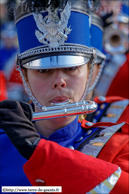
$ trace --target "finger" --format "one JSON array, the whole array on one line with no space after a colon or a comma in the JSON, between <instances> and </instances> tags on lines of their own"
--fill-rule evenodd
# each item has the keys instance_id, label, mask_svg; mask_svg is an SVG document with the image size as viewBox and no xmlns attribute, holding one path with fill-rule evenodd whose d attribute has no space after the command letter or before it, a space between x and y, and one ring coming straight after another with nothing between
<instances>
[{"instance_id":1,"label":"finger","mask_svg":"<svg viewBox=\"0 0 129 194\"><path fill-rule=\"evenodd\" d=\"M20 102L20 104L23 109L24 113L29 120L32 121L32 116L33 110L31 106L32 105L30 105L26 103Z\"/></svg>"}]
</instances>

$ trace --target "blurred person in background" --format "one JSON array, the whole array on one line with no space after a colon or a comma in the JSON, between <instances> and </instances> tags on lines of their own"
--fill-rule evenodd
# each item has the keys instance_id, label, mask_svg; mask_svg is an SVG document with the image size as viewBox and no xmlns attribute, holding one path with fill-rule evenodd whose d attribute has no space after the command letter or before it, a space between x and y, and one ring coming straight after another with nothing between
<instances>
[{"instance_id":1,"label":"blurred person in background","mask_svg":"<svg viewBox=\"0 0 129 194\"><path fill-rule=\"evenodd\" d=\"M16 6L17 1L15 0L0 0L0 28L1 30L4 24L5 23L10 21L14 21L14 10Z\"/></svg>"},{"instance_id":2,"label":"blurred person in background","mask_svg":"<svg viewBox=\"0 0 129 194\"><path fill-rule=\"evenodd\" d=\"M0 0L0 25L1 27L2 23L5 23L3 22L7 20L6 6L6 4L7 0Z\"/></svg>"},{"instance_id":3,"label":"blurred person in background","mask_svg":"<svg viewBox=\"0 0 129 194\"><path fill-rule=\"evenodd\" d=\"M14 23L14 11L16 7L19 0L6 0L6 10L8 21L13 21Z\"/></svg>"},{"instance_id":4,"label":"blurred person in background","mask_svg":"<svg viewBox=\"0 0 129 194\"><path fill-rule=\"evenodd\" d=\"M94 98L94 93L96 93L96 86L98 81L101 76L102 71L105 64L105 61L106 57L103 53L103 33L104 31L102 18L96 14L92 14L91 17L90 33L91 35L91 46L97 49L97 57L93 68L93 72L91 80L91 85L88 92L89 93L86 98L87 100L91 99L95 101L98 105L98 106L97 110L93 113L86 115L79 115L79 119L82 120L85 118L87 121L91 122L91 126L93 121L93 123L102 122L109 122L116 123L122 121L126 118L126 122L127 120L129 122L128 114L129 112L129 103L128 99L120 97L121 96L112 96L106 97L102 96L98 96ZM106 83L103 83L103 88L101 88L103 91Z\"/></svg>"},{"instance_id":5,"label":"blurred person in background","mask_svg":"<svg viewBox=\"0 0 129 194\"><path fill-rule=\"evenodd\" d=\"M115 0L100 0L100 6L98 10L95 12L101 17L103 21L103 26L104 28L110 25L111 23L112 25L112 22L111 18L116 16L120 11L121 5L121 1Z\"/></svg>"},{"instance_id":6,"label":"blurred person in background","mask_svg":"<svg viewBox=\"0 0 129 194\"><path fill-rule=\"evenodd\" d=\"M2 68L1 59L2 55L0 53L0 101L7 99L8 99L7 90L6 80L4 72L3 73ZM0 30L2 27L3 23L7 20L6 7L6 2L8 1L4 0L0 0ZM3 45L3 41L1 39L1 35L0 38L0 50Z\"/></svg>"},{"instance_id":7,"label":"blurred person in background","mask_svg":"<svg viewBox=\"0 0 129 194\"><path fill-rule=\"evenodd\" d=\"M0 35L3 42L3 46L2 44L0 50L1 60L1 64L0 69L3 70L4 70L7 62L11 60L10 59L13 55L13 61L15 61L16 54L18 54L17 37L15 26L14 22L9 22L9 21L5 23L4 23L1 28L1 33Z\"/></svg>"},{"instance_id":8,"label":"blurred person in background","mask_svg":"<svg viewBox=\"0 0 129 194\"><path fill-rule=\"evenodd\" d=\"M7 20L7 15L6 8L6 4L7 0L0 0L0 29L1 29L5 21L6 23ZM0 35L0 48L3 44L3 42Z\"/></svg>"},{"instance_id":9,"label":"blurred person in background","mask_svg":"<svg viewBox=\"0 0 129 194\"><path fill-rule=\"evenodd\" d=\"M0 72L1 70L0 78L2 82L1 86L2 85L5 85L8 95L5 95L10 99L14 99L20 101L18 100L24 101L28 101L29 99L25 92L24 93L23 85L21 79L19 79L19 73L20 72L16 71L16 65L15 60L17 53L18 55L19 50L17 41L17 37L16 30L14 22L14 10L16 6L16 0L1 0L0 3L0 49ZM2 91L4 90L2 89L1 89ZM4 98L2 97L1 97L2 99Z\"/></svg>"},{"instance_id":10,"label":"blurred person in background","mask_svg":"<svg viewBox=\"0 0 129 194\"><path fill-rule=\"evenodd\" d=\"M22 82L20 78L19 77L19 72L16 71L16 62L15 64L16 55L17 55L19 51L17 41L17 35L15 25L13 21L9 21L5 23L4 23L1 29L1 38L3 43L0 48L0 57L1 55L0 62L0 70L4 72L3 73L5 77L7 86L8 98L22 101L26 101L28 100L27 96L24 91Z\"/></svg>"},{"instance_id":11,"label":"blurred person in background","mask_svg":"<svg viewBox=\"0 0 129 194\"><path fill-rule=\"evenodd\" d=\"M128 69L129 59L129 31L128 27L129 23L129 2L127 1L119 1L118 11L119 10L120 10L117 14L117 12L106 20L109 22L110 20L110 25L107 26L104 31L103 44L103 50L107 57L106 64L103 70L103 72L98 84L97 84L94 96L100 96L98 95L107 96L120 96L125 98L129 98L129 89L128 85L129 79ZM113 10L115 10L114 7Z\"/></svg>"}]
</instances>

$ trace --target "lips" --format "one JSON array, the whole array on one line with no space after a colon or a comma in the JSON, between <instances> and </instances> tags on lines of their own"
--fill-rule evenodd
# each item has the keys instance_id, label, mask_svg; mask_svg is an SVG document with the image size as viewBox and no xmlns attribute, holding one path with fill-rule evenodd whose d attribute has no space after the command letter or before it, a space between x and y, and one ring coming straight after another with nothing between
<instances>
[{"instance_id":1,"label":"lips","mask_svg":"<svg viewBox=\"0 0 129 194\"><path fill-rule=\"evenodd\" d=\"M54 98L51 100L51 103L59 103L69 101L69 98L65 96L58 96Z\"/></svg>"}]
</instances>

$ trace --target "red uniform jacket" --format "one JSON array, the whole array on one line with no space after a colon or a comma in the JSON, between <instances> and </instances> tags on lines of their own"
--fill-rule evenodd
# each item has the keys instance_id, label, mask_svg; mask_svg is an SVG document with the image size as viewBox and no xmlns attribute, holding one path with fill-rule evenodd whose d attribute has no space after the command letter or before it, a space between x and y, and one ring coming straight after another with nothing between
<instances>
[{"instance_id":1,"label":"red uniform jacket","mask_svg":"<svg viewBox=\"0 0 129 194\"><path fill-rule=\"evenodd\" d=\"M118 132L114 134L111 138L105 145L98 156L98 158L116 164L122 168L122 170L128 173L129 173L129 136L129 104L128 104L121 116L118 120L117 123L126 122L127 124L122 127L121 132ZM111 103L121 100L125 100L126 99L121 97L115 96L111 96L109 97L105 97L105 100L103 101L99 100L99 96L94 99L95 102L100 104L104 102ZM107 123L108 126L113 124L111 123ZM94 125L98 125L100 124L98 123ZM101 123L100 123L101 126L103 124Z\"/></svg>"},{"instance_id":2,"label":"red uniform jacket","mask_svg":"<svg viewBox=\"0 0 129 194\"><path fill-rule=\"evenodd\" d=\"M93 124L92 122L92 126L88 126L85 124L89 121L83 120L81 126L87 130L97 127L100 128L108 127L117 125L118 123L125 122L122 127L120 131L115 133L104 146L98 155L98 158L94 158L78 151L62 147L54 142L48 141L42 139L39 143L31 158L29 160L24 166L24 170L29 180L33 186L38 186L42 185L51 186L62 186L62 193L87 193L98 185L110 176L114 172L115 172L118 166L122 169L122 173L115 186L110 193L115 194L124 194L129 193L129 186L128 188L129 176L128 177L129 169L129 119L128 115L129 111L129 106L127 106L116 124L108 122L100 122ZM95 101L99 104L103 102L101 101L110 103L124 99L121 97L108 97L104 98L96 98Z\"/></svg>"},{"instance_id":3,"label":"red uniform jacket","mask_svg":"<svg viewBox=\"0 0 129 194\"><path fill-rule=\"evenodd\" d=\"M38 145L34 153L28 162L24 166L24 170L29 180L33 186L39 186L43 185L52 186L62 186L62 193L78 193L83 194L81 193L86 193L102 182L109 177L112 173L116 171L117 166L112 164L86 155L78 151L74 151L67 148L61 147L57 144L52 142L44 141L46 140L41 140ZM121 194L128 193L128 183L127 185L128 177L128 173L122 171L122 173L118 181L119 181L114 188L114 192L111 193L116 193L118 187ZM125 181L123 185L123 180Z\"/></svg>"},{"instance_id":4,"label":"red uniform jacket","mask_svg":"<svg viewBox=\"0 0 129 194\"><path fill-rule=\"evenodd\" d=\"M129 125L125 124L122 128L122 134L116 133L105 146L100 153L98 157L99 159L88 156L84 154L79 151L71 150L67 148L62 147L54 142L47 141L42 139L39 143L31 158L29 160L24 166L24 170L29 180L33 186L39 186L43 185L50 186L62 186L62 193L87 193L110 176L111 174L115 172L117 168L116 163L122 168L122 173L115 186L110 193L115 194L125 194L129 192L128 183L129 179L128 172L129 171L128 166L128 133L127 135ZM107 123L101 124L103 123L97 123L96 126L105 125ZM108 126L114 125L112 122L106 125ZM86 121L83 121L82 124L83 125Z\"/></svg>"}]
</instances>

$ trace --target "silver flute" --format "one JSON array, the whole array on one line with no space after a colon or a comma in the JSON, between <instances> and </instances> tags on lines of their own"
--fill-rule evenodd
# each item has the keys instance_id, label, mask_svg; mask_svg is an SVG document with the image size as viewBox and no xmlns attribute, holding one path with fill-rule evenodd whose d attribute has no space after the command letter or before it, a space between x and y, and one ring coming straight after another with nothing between
<instances>
[{"instance_id":1,"label":"silver flute","mask_svg":"<svg viewBox=\"0 0 129 194\"><path fill-rule=\"evenodd\" d=\"M41 109L44 111L40 112L34 112L33 115L33 119L31 120L36 121L50 119L65 117L69 116L73 116L83 114L89 114L94 112L97 108L97 103L96 103L93 101L86 101L71 103L67 102L63 103L52 103L50 107L45 107L45 106Z\"/></svg>"}]
</instances>

